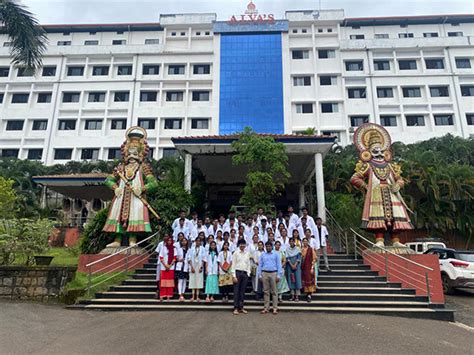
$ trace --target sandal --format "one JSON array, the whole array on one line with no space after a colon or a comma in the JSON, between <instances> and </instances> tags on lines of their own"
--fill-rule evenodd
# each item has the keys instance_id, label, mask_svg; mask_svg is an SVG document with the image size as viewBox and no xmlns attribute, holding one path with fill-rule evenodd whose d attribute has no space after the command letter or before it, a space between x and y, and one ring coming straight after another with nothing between
<instances>
[{"instance_id":1,"label":"sandal","mask_svg":"<svg viewBox=\"0 0 474 355\"><path fill-rule=\"evenodd\" d=\"M264 314L266 314L270 312L266 309L264 309L259 313Z\"/></svg>"},{"instance_id":2,"label":"sandal","mask_svg":"<svg viewBox=\"0 0 474 355\"><path fill-rule=\"evenodd\" d=\"M233 311L233 315L239 315L239 311L237 309Z\"/></svg>"},{"instance_id":3,"label":"sandal","mask_svg":"<svg viewBox=\"0 0 474 355\"><path fill-rule=\"evenodd\" d=\"M273 309L273 313L272 311L273 315L277 315L278 314L278 310L277 309Z\"/></svg>"}]
</instances>

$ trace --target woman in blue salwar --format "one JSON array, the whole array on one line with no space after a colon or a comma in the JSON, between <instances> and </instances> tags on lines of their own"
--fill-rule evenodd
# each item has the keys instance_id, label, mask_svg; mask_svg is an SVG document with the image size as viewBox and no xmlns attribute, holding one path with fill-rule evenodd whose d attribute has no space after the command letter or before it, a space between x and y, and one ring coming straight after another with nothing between
<instances>
[{"instance_id":1,"label":"woman in blue salwar","mask_svg":"<svg viewBox=\"0 0 474 355\"><path fill-rule=\"evenodd\" d=\"M301 263L302 257L301 250L295 243L295 239L290 237L289 244L290 244L286 251L286 271L288 286L290 290L291 294L291 300L297 302L299 301L300 291L302 287L301 272Z\"/></svg>"}]
</instances>

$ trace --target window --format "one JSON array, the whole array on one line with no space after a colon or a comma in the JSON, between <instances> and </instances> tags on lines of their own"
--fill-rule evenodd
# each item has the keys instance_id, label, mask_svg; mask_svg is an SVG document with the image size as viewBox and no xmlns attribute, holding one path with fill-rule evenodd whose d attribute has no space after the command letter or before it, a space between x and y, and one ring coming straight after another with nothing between
<instances>
[{"instance_id":1,"label":"window","mask_svg":"<svg viewBox=\"0 0 474 355\"><path fill-rule=\"evenodd\" d=\"M311 77L309 76L297 76L293 77L293 85L296 86L311 86Z\"/></svg>"},{"instance_id":2,"label":"window","mask_svg":"<svg viewBox=\"0 0 474 355\"><path fill-rule=\"evenodd\" d=\"M32 129L34 131L42 131L47 129L47 120L33 120Z\"/></svg>"},{"instance_id":3,"label":"window","mask_svg":"<svg viewBox=\"0 0 474 355\"><path fill-rule=\"evenodd\" d=\"M333 31L333 29L332 28L328 28L327 31L328 33L332 33Z\"/></svg>"},{"instance_id":4,"label":"window","mask_svg":"<svg viewBox=\"0 0 474 355\"><path fill-rule=\"evenodd\" d=\"M398 60L399 68L401 70L415 70L417 69L417 65L416 60Z\"/></svg>"},{"instance_id":5,"label":"window","mask_svg":"<svg viewBox=\"0 0 474 355\"><path fill-rule=\"evenodd\" d=\"M426 68L429 69L444 69L444 60L441 58L435 58L433 59L425 59Z\"/></svg>"},{"instance_id":6,"label":"window","mask_svg":"<svg viewBox=\"0 0 474 355\"><path fill-rule=\"evenodd\" d=\"M448 37L458 37L463 36L463 32L448 32Z\"/></svg>"},{"instance_id":7,"label":"window","mask_svg":"<svg viewBox=\"0 0 474 355\"><path fill-rule=\"evenodd\" d=\"M139 126L145 129L149 129L151 130L155 129L156 120L154 119L140 119L139 117L138 122L138 126Z\"/></svg>"},{"instance_id":8,"label":"window","mask_svg":"<svg viewBox=\"0 0 474 355\"><path fill-rule=\"evenodd\" d=\"M76 120L72 119L61 119L63 120L59 120L59 123L58 130L75 130L76 126Z\"/></svg>"},{"instance_id":9,"label":"window","mask_svg":"<svg viewBox=\"0 0 474 355\"><path fill-rule=\"evenodd\" d=\"M207 119L193 118L191 121L191 128L194 129L208 129L209 127L209 119Z\"/></svg>"},{"instance_id":10,"label":"window","mask_svg":"<svg viewBox=\"0 0 474 355\"><path fill-rule=\"evenodd\" d=\"M62 102L65 103L76 103L80 101L80 92L64 92L63 94L63 98Z\"/></svg>"},{"instance_id":11,"label":"window","mask_svg":"<svg viewBox=\"0 0 474 355\"><path fill-rule=\"evenodd\" d=\"M356 26L351 26L352 29L360 29L360 26L354 25Z\"/></svg>"},{"instance_id":12,"label":"window","mask_svg":"<svg viewBox=\"0 0 474 355\"><path fill-rule=\"evenodd\" d=\"M174 148L163 148L163 154L162 156L163 158L168 157L174 157L178 156L178 153L176 149Z\"/></svg>"},{"instance_id":13,"label":"window","mask_svg":"<svg viewBox=\"0 0 474 355\"><path fill-rule=\"evenodd\" d=\"M320 85L323 86L337 85L337 76L320 76Z\"/></svg>"},{"instance_id":14,"label":"window","mask_svg":"<svg viewBox=\"0 0 474 355\"><path fill-rule=\"evenodd\" d=\"M96 35L96 31L91 31L90 33L89 31L89 35Z\"/></svg>"},{"instance_id":15,"label":"window","mask_svg":"<svg viewBox=\"0 0 474 355\"><path fill-rule=\"evenodd\" d=\"M296 104L296 113L301 114L309 114L313 113L313 104L311 103L303 103L299 104Z\"/></svg>"},{"instance_id":16,"label":"window","mask_svg":"<svg viewBox=\"0 0 474 355\"><path fill-rule=\"evenodd\" d=\"M324 59L335 58L335 50L318 50L318 58L320 59Z\"/></svg>"},{"instance_id":17,"label":"window","mask_svg":"<svg viewBox=\"0 0 474 355\"><path fill-rule=\"evenodd\" d=\"M198 75L210 74L210 64L197 64L193 65L193 74Z\"/></svg>"},{"instance_id":18,"label":"window","mask_svg":"<svg viewBox=\"0 0 474 355\"><path fill-rule=\"evenodd\" d=\"M319 33L323 33L323 29L322 28L318 28L317 32Z\"/></svg>"},{"instance_id":19,"label":"window","mask_svg":"<svg viewBox=\"0 0 474 355\"><path fill-rule=\"evenodd\" d=\"M407 126L424 126L425 124L424 116L420 115L406 115L406 120Z\"/></svg>"},{"instance_id":20,"label":"window","mask_svg":"<svg viewBox=\"0 0 474 355\"><path fill-rule=\"evenodd\" d=\"M102 120L98 119L89 119L85 121L85 130L101 130L102 128Z\"/></svg>"},{"instance_id":21,"label":"window","mask_svg":"<svg viewBox=\"0 0 474 355\"><path fill-rule=\"evenodd\" d=\"M143 102L150 102L157 101L157 91L141 91L140 94L140 101Z\"/></svg>"},{"instance_id":22,"label":"window","mask_svg":"<svg viewBox=\"0 0 474 355\"><path fill-rule=\"evenodd\" d=\"M169 118L164 120L164 129L182 129L182 120L180 119Z\"/></svg>"},{"instance_id":23,"label":"window","mask_svg":"<svg viewBox=\"0 0 474 355\"><path fill-rule=\"evenodd\" d=\"M125 130L127 125L127 120L125 119L112 119L111 122L111 130Z\"/></svg>"},{"instance_id":24,"label":"window","mask_svg":"<svg viewBox=\"0 0 474 355\"><path fill-rule=\"evenodd\" d=\"M407 98L420 97L421 97L421 91L420 87L405 87L403 88L402 89L403 93L403 97Z\"/></svg>"},{"instance_id":25,"label":"window","mask_svg":"<svg viewBox=\"0 0 474 355\"><path fill-rule=\"evenodd\" d=\"M8 77L9 75L9 67L0 67L0 77Z\"/></svg>"},{"instance_id":26,"label":"window","mask_svg":"<svg viewBox=\"0 0 474 355\"><path fill-rule=\"evenodd\" d=\"M42 75L44 77L52 77L56 75L56 66L45 66L44 68L43 66Z\"/></svg>"},{"instance_id":27,"label":"window","mask_svg":"<svg viewBox=\"0 0 474 355\"><path fill-rule=\"evenodd\" d=\"M456 58L455 60L456 64L456 68L461 69L467 69L471 68L470 58Z\"/></svg>"},{"instance_id":28,"label":"window","mask_svg":"<svg viewBox=\"0 0 474 355\"><path fill-rule=\"evenodd\" d=\"M95 76L107 76L109 72L109 66L94 66L93 68L92 75Z\"/></svg>"},{"instance_id":29,"label":"window","mask_svg":"<svg viewBox=\"0 0 474 355\"><path fill-rule=\"evenodd\" d=\"M27 159L32 160L40 160L42 159L42 155L43 149L28 149Z\"/></svg>"},{"instance_id":30,"label":"window","mask_svg":"<svg viewBox=\"0 0 474 355\"><path fill-rule=\"evenodd\" d=\"M177 33L175 32L171 32L171 36L176 36Z\"/></svg>"},{"instance_id":31,"label":"window","mask_svg":"<svg viewBox=\"0 0 474 355\"><path fill-rule=\"evenodd\" d=\"M1 152L1 157L18 158L19 150L20 149L2 149Z\"/></svg>"},{"instance_id":32,"label":"window","mask_svg":"<svg viewBox=\"0 0 474 355\"><path fill-rule=\"evenodd\" d=\"M158 65L144 64L142 68L142 74L145 75L159 75L159 70L160 66Z\"/></svg>"},{"instance_id":33,"label":"window","mask_svg":"<svg viewBox=\"0 0 474 355\"><path fill-rule=\"evenodd\" d=\"M159 44L159 39L145 39L145 44L148 45L152 45Z\"/></svg>"},{"instance_id":34,"label":"window","mask_svg":"<svg viewBox=\"0 0 474 355\"><path fill-rule=\"evenodd\" d=\"M63 35L67 36L71 34L69 31L65 31L64 33L63 31Z\"/></svg>"},{"instance_id":35,"label":"window","mask_svg":"<svg viewBox=\"0 0 474 355\"><path fill-rule=\"evenodd\" d=\"M166 92L166 101L183 101L183 92L181 91L170 91Z\"/></svg>"},{"instance_id":36,"label":"window","mask_svg":"<svg viewBox=\"0 0 474 355\"><path fill-rule=\"evenodd\" d=\"M361 60L359 61L346 61L345 63L345 67L347 71L362 71L363 69L363 61Z\"/></svg>"},{"instance_id":37,"label":"window","mask_svg":"<svg viewBox=\"0 0 474 355\"><path fill-rule=\"evenodd\" d=\"M121 159L121 149L119 148L109 148L108 151L108 159L111 160L117 160Z\"/></svg>"},{"instance_id":38,"label":"window","mask_svg":"<svg viewBox=\"0 0 474 355\"><path fill-rule=\"evenodd\" d=\"M375 34L374 37L376 39L385 39L389 38L389 34Z\"/></svg>"},{"instance_id":39,"label":"window","mask_svg":"<svg viewBox=\"0 0 474 355\"><path fill-rule=\"evenodd\" d=\"M86 148L81 150L81 159L84 160L97 160L99 156L99 149L97 148Z\"/></svg>"},{"instance_id":40,"label":"window","mask_svg":"<svg viewBox=\"0 0 474 355\"><path fill-rule=\"evenodd\" d=\"M57 46L71 46L71 41L57 41Z\"/></svg>"},{"instance_id":41,"label":"window","mask_svg":"<svg viewBox=\"0 0 474 355\"><path fill-rule=\"evenodd\" d=\"M124 34L124 31L117 31L116 34Z\"/></svg>"},{"instance_id":42,"label":"window","mask_svg":"<svg viewBox=\"0 0 474 355\"><path fill-rule=\"evenodd\" d=\"M50 103L52 98L52 93L50 92L45 92L41 93L38 93L37 102L38 103Z\"/></svg>"},{"instance_id":43,"label":"window","mask_svg":"<svg viewBox=\"0 0 474 355\"><path fill-rule=\"evenodd\" d=\"M198 30L196 33L196 36L200 36L201 34L200 30L199 32Z\"/></svg>"},{"instance_id":44,"label":"window","mask_svg":"<svg viewBox=\"0 0 474 355\"><path fill-rule=\"evenodd\" d=\"M168 74L171 75L184 75L185 73L185 66L183 65L169 65L168 68Z\"/></svg>"},{"instance_id":45,"label":"window","mask_svg":"<svg viewBox=\"0 0 474 355\"><path fill-rule=\"evenodd\" d=\"M302 34L303 33L307 33L307 29L301 29Z\"/></svg>"},{"instance_id":46,"label":"window","mask_svg":"<svg viewBox=\"0 0 474 355\"><path fill-rule=\"evenodd\" d=\"M359 99L366 98L366 88L364 87L362 88L349 88L348 91L348 97L354 99Z\"/></svg>"},{"instance_id":47,"label":"window","mask_svg":"<svg viewBox=\"0 0 474 355\"><path fill-rule=\"evenodd\" d=\"M210 34L210 31L206 31L205 34L207 36L211 35Z\"/></svg>"},{"instance_id":48,"label":"window","mask_svg":"<svg viewBox=\"0 0 474 355\"><path fill-rule=\"evenodd\" d=\"M4 42L3 45L3 47L11 47L13 45L12 42Z\"/></svg>"},{"instance_id":49,"label":"window","mask_svg":"<svg viewBox=\"0 0 474 355\"><path fill-rule=\"evenodd\" d=\"M12 98L11 103L28 103L29 95L28 93L14 93L13 95L12 93Z\"/></svg>"},{"instance_id":50,"label":"window","mask_svg":"<svg viewBox=\"0 0 474 355\"><path fill-rule=\"evenodd\" d=\"M7 121L6 130L9 131L21 131L23 130L24 122L23 120L9 120Z\"/></svg>"},{"instance_id":51,"label":"window","mask_svg":"<svg viewBox=\"0 0 474 355\"><path fill-rule=\"evenodd\" d=\"M414 36L414 34L412 33L400 33L398 34L399 38L413 38Z\"/></svg>"},{"instance_id":52,"label":"window","mask_svg":"<svg viewBox=\"0 0 474 355\"><path fill-rule=\"evenodd\" d=\"M293 50L292 53L292 59L308 59L309 57L309 51L307 50Z\"/></svg>"},{"instance_id":53,"label":"window","mask_svg":"<svg viewBox=\"0 0 474 355\"><path fill-rule=\"evenodd\" d=\"M374 70L379 71L390 70L390 61L388 60L374 60Z\"/></svg>"},{"instance_id":54,"label":"window","mask_svg":"<svg viewBox=\"0 0 474 355\"><path fill-rule=\"evenodd\" d=\"M84 43L84 45L88 46L89 45L98 45L99 43L99 41L97 40L85 40Z\"/></svg>"},{"instance_id":55,"label":"window","mask_svg":"<svg viewBox=\"0 0 474 355\"><path fill-rule=\"evenodd\" d=\"M468 126L469 125L474 125L474 114L468 114L470 113L466 114L466 118Z\"/></svg>"},{"instance_id":56,"label":"window","mask_svg":"<svg viewBox=\"0 0 474 355\"><path fill-rule=\"evenodd\" d=\"M338 112L338 104L336 103L321 103L321 112L324 113L331 113Z\"/></svg>"},{"instance_id":57,"label":"window","mask_svg":"<svg viewBox=\"0 0 474 355\"><path fill-rule=\"evenodd\" d=\"M352 40L361 39L365 39L365 36L362 34L352 34L354 35L350 35L350 39Z\"/></svg>"},{"instance_id":58,"label":"window","mask_svg":"<svg viewBox=\"0 0 474 355\"><path fill-rule=\"evenodd\" d=\"M105 102L105 97L106 93L104 92L90 92L88 96L88 102L92 102L94 103L101 102Z\"/></svg>"},{"instance_id":59,"label":"window","mask_svg":"<svg viewBox=\"0 0 474 355\"><path fill-rule=\"evenodd\" d=\"M17 69L17 76L20 77L26 77L33 76L33 70L29 68L25 67L21 67Z\"/></svg>"},{"instance_id":60,"label":"window","mask_svg":"<svg viewBox=\"0 0 474 355\"><path fill-rule=\"evenodd\" d=\"M129 100L129 91L118 91L114 93L114 101L117 102L128 102Z\"/></svg>"},{"instance_id":61,"label":"window","mask_svg":"<svg viewBox=\"0 0 474 355\"><path fill-rule=\"evenodd\" d=\"M54 152L54 159L57 160L70 160L72 155L72 149L55 149Z\"/></svg>"},{"instance_id":62,"label":"window","mask_svg":"<svg viewBox=\"0 0 474 355\"><path fill-rule=\"evenodd\" d=\"M441 114L437 115L434 115L434 121L436 126L444 126L453 125L453 115L451 114Z\"/></svg>"},{"instance_id":63,"label":"window","mask_svg":"<svg viewBox=\"0 0 474 355\"><path fill-rule=\"evenodd\" d=\"M449 87L447 86L430 86L430 93L431 97L449 97Z\"/></svg>"},{"instance_id":64,"label":"window","mask_svg":"<svg viewBox=\"0 0 474 355\"><path fill-rule=\"evenodd\" d=\"M380 98L390 98L394 97L393 92L393 88L387 87L377 87L377 97Z\"/></svg>"},{"instance_id":65,"label":"window","mask_svg":"<svg viewBox=\"0 0 474 355\"><path fill-rule=\"evenodd\" d=\"M67 75L70 76L83 76L84 72L84 66L69 66L67 71Z\"/></svg>"},{"instance_id":66,"label":"window","mask_svg":"<svg viewBox=\"0 0 474 355\"><path fill-rule=\"evenodd\" d=\"M435 37L439 37L439 34L436 32L429 32L427 33L423 33L423 37L428 38Z\"/></svg>"},{"instance_id":67,"label":"window","mask_svg":"<svg viewBox=\"0 0 474 355\"><path fill-rule=\"evenodd\" d=\"M193 91L192 94L192 101L209 101L210 95L209 91Z\"/></svg>"},{"instance_id":68,"label":"window","mask_svg":"<svg viewBox=\"0 0 474 355\"><path fill-rule=\"evenodd\" d=\"M3 103L4 95L4 93L0 93L0 104Z\"/></svg>"},{"instance_id":69,"label":"window","mask_svg":"<svg viewBox=\"0 0 474 355\"><path fill-rule=\"evenodd\" d=\"M185 36L186 34L186 32L182 31L184 32L180 32L181 37L182 36Z\"/></svg>"},{"instance_id":70,"label":"window","mask_svg":"<svg viewBox=\"0 0 474 355\"><path fill-rule=\"evenodd\" d=\"M352 116L350 117L351 127L357 127L361 126L361 125L369 122L369 117L367 116Z\"/></svg>"},{"instance_id":71,"label":"window","mask_svg":"<svg viewBox=\"0 0 474 355\"><path fill-rule=\"evenodd\" d=\"M119 65L117 68L117 75L131 75L132 73L132 65Z\"/></svg>"},{"instance_id":72,"label":"window","mask_svg":"<svg viewBox=\"0 0 474 355\"><path fill-rule=\"evenodd\" d=\"M382 126L389 127L393 127L397 126L397 121L396 116L380 116L380 122Z\"/></svg>"},{"instance_id":73,"label":"window","mask_svg":"<svg viewBox=\"0 0 474 355\"><path fill-rule=\"evenodd\" d=\"M112 45L124 45L126 44L126 40L113 40L112 43Z\"/></svg>"},{"instance_id":74,"label":"window","mask_svg":"<svg viewBox=\"0 0 474 355\"><path fill-rule=\"evenodd\" d=\"M462 96L466 96L464 97L470 96L474 96L474 85L464 85L462 86L461 87L461 92Z\"/></svg>"}]
</instances>

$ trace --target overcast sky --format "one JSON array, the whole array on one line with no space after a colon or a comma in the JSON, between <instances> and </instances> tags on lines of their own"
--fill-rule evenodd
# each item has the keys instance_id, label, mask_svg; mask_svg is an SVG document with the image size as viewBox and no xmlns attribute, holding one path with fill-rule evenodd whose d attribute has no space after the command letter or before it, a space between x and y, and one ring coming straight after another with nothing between
<instances>
[{"instance_id":1,"label":"overcast sky","mask_svg":"<svg viewBox=\"0 0 474 355\"><path fill-rule=\"evenodd\" d=\"M230 15L243 13L249 0L20 0L38 17L40 24L62 24L85 23L150 22L158 21L160 13L212 12L217 14L219 20L226 20ZM453 14L458 13L474 13L474 0L321 0L322 9L344 8L346 17L394 16L401 15ZM262 13L274 13L276 18L284 18L285 10L312 9L318 9L320 0L254 0L258 10Z\"/></svg>"}]
</instances>

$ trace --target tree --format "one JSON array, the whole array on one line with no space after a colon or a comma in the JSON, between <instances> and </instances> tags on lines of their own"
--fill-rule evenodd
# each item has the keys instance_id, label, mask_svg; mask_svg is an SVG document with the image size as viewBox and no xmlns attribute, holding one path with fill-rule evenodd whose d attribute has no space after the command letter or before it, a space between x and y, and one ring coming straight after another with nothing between
<instances>
[{"instance_id":1,"label":"tree","mask_svg":"<svg viewBox=\"0 0 474 355\"><path fill-rule=\"evenodd\" d=\"M17 210L17 195L13 187L14 181L0 176L0 219L5 219L12 218L15 214Z\"/></svg>"},{"instance_id":2,"label":"tree","mask_svg":"<svg viewBox=\"0 0 474 355\"><path fill-rule=\"evenodd\" d=\"M283 143L278 143L270 136L257 135L251 128L246 127L243 132L239 134L239 139L233 142L232 146L235 151L231 161L235 165L242 165L246 166L247 170L246 182L240 202L253 211L260 207L269 210L274 207L273 200L284 187L290 176L288 169L288 157Z\"/></svg>"},{"instance_id":3,"label":"tree","mask_svg":"<svg viewBox=\"0 0 474 355\"><path fill-rule=\"evenodd\" d=\"M12 44L11 49L12 63L15 65L23 65L34 70L38 69L42 64L42 57L46 49L47 36L44 31L39 25L32 13L28 11L26 7L13 0L0 0L0 20L3 24L3 30L9 37Z\"/></svg>"}]
</instances>

